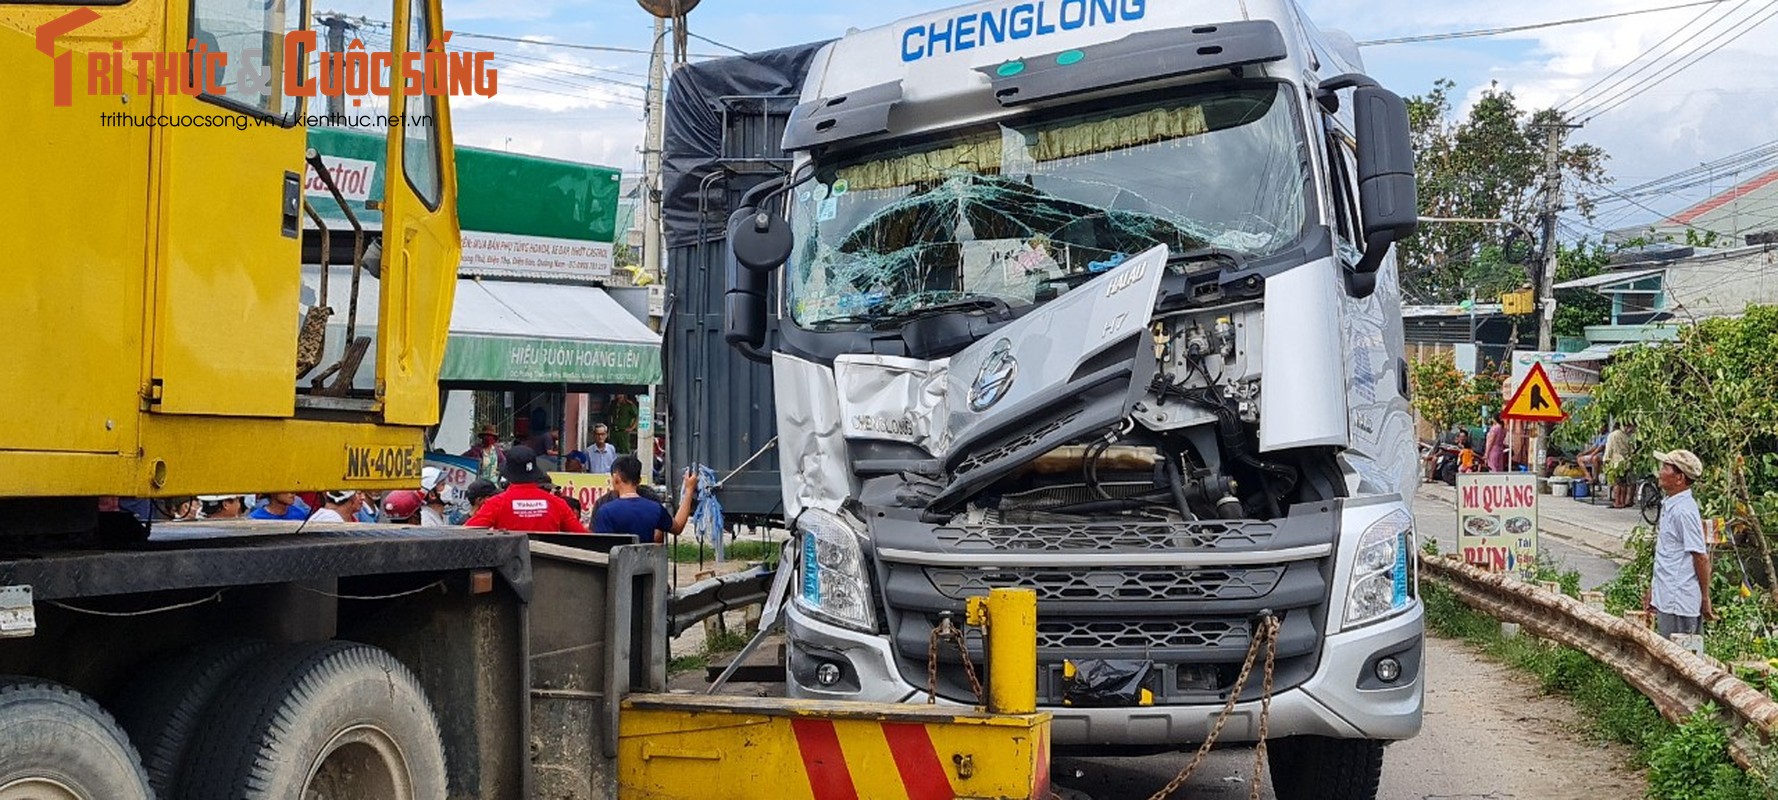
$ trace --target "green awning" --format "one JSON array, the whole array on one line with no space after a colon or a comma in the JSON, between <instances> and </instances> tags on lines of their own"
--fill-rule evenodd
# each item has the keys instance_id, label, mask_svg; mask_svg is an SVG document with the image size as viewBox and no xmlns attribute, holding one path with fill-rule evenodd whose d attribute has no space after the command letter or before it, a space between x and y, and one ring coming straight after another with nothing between
<instances>
[{"instance_id":1,"label":"green awning","mask_svg":"<svg viewBox=\"0 0 1778 800\"><path fill-rule=\"evenodd\" d=\"M599 287L464 279L458 282L448 342L440 382L652 385L661 382L660 337Z\"/></svg>"}]
</instances>

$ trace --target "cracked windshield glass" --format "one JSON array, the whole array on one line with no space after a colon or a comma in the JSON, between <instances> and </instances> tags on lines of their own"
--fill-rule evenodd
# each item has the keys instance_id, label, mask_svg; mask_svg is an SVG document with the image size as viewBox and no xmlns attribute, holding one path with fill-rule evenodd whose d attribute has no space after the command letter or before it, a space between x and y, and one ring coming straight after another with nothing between
<instances>
[{"instance_id":1,"label":"cracked windshield glass","mask_svg":"<svg viewBox=\"0 0 1778 800\"><path fill-rule=\"evenodd\" d=\"M1269 85L1219 90L1058 120L1019 120L957 133L919 146L875 153L871 159L818 166L816 178L796 191L792 217L798 243L789 289L794 320L802 327L872 326L903 320L927 311L979 304L1019 308L1052 298L1160 243L1175 253L1220 252L1244 259L1274 254L1299 240L1306 224L1306 149L1287 88Z\"/></svg>"}]
</instances>

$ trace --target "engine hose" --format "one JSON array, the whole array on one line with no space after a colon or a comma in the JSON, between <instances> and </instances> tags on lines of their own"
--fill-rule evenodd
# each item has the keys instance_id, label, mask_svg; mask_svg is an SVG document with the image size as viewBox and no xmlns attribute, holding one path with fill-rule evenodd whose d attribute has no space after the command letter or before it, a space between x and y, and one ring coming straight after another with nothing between
<instances>
[{"instance_id":1,"label":"engine hose","mask_svg":"<svg viewBox=\"0 0 1778 800\"><path fill-rule=\"evenodd\" d=\"M1165 493L1158 492L1121 498L1097 500L1045 509L1045 513L1070 514L1087 514L1110 513L1139 510L1164 497Z\"/></svg>"},{"instance_id":2,"label":"engine hose","mask_svg":"<svg viewBox=\"0 0 1778 800\"><path fill-rule=\"evenodd\" d=\"M1179 465L1173 456L1169 454L1163 454L1163 460L1169 485L1173 499L1183 517L1187 521L1197 521L1198 517L1192 512L1185 489L1183 476Z\"/></svg>"}]
</instances>

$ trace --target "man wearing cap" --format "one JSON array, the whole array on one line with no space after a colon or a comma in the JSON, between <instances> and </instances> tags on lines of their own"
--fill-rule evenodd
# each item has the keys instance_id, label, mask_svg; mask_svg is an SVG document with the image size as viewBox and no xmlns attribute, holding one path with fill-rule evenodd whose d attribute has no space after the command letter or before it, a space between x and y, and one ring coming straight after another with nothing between
<instances>
[{"instance_id":1,"label":"man wearing cap","mask_svg":"<svg viewBox=\"0 0 1778 800\"><path fill-rule=\"evenodd\" d=\"M479 477L491 477L504 468L507 454L498 444L499 434L495 426L490 424L482 427L479 431L476 443L460 455L474 459L479 463L478 473Z\"/></svg>"},{"instance_id":2,"label":"man wearing cap","mask_svg":"<svg viewBox=\"0 0 1778 800\"><path fill-rule=\"evenodd\" d=\"M578 516L564 500L540 486L547 476L537 463L535 453L530 447L516 446L507 452L505 476L510 484L506 490L488 500L465 522L465 526L492 528L511 531L589 533Z\"/></svg>"},{"instance_id":3,"label":"man wearing cap","mask_svg":"<svg viewBox=\"0 0 1778 800\"><path fill-rule=\"evenodd\" d=\"M1645 603L1647 610L1656 616L1658 634L1665 638L1677 634L1699 634L1701 619L1716 619L1709 592L1712 564L1705 541L1701 516L1691 489L1703 470L1701 460L1692 451L1681 449L1653 454L1658 463L1657 480L1666 497L1660 514L1654 557L1651 591Z\"/></svg>"}]
</instances>

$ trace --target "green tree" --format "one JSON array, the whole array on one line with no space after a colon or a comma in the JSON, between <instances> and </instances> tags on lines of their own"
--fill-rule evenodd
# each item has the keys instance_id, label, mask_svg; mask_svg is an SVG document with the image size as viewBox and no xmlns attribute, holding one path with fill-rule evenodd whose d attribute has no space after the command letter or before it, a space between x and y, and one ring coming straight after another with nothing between
<instances>
[{"instance_id":1,"label":"green tree","mask_svg":"<svg viewBox=\"0 0 1778 800\"><path fill-rule=\"evenodd\" d=\"M1606 324L1610 321L1611 299L1591 289L1569 289L1555 291L1557 304L1553 330L1556 336L1583 337L1585 327ZM1603 272L1609 261L1610 253L1603 244L1584 240L1573 246L1561 246L1558 255L1557 283L1595 276Z\"/></svg>"},{"instance_id":2,"label":"green tree","mask_svg":"<svg viewBox=\"0 0 1778 800\"><path fill-rule=\"evenodd\" d=\"M1452 81L1440 79L1427 94L1407 98L1415 151L1420 209L1425 216L1512 220L1530 231L1541 205L1548 125L1562 122L1553 109L1530 113L1520 107L1512 93L1494 86L1484 91L1463 119L1452 118ZM1500 256L1510 245L1515 254L1535 257L1532 246L1510 226L1430 222L1398 247L1409 297L1432 302L1457 302L1467 298L1470 289L1491 294L1504 283L1509 289L1529 280L1530 272ZM1603 183L1604 152L1591 145L1562 146L1559 159L1567 187ZM1591 214L1583 202L1581 212Z\"/></svg>"},{"instance_id":3,"label":"green tree","mask_svg":"<svg viewBox=\"0 0 1778 800\"><path fill-rule=\"evenodd\" d=\"M1502 374L1483 370L1471 376L1457 367L1452 352L1440 352L1416 360L1409 366L1413 408L1438 431L1446 431L1459 424L1468 425L1479 422L1487 409L1498 407L1502 401L1500 389Z\"/></svg>"},{"instance_id":4,"label":"green tree","mask_svg":"<svg viewBox=\"0 0 1778 800\"><path fill-rule=\"evenodd\" d=\"M1677 341L1622 352L1605 370L1594 398L1600 412L1618 420L1636 423L1633 473L1647 475L1654 471L1653 452L1675 448L1691 449L1705 462L1705 472L1693 490L1705 515L1730 518L1736 529L1746 531L1746 544L1757 549L1766 576L1776 575L1766 533L1778 523L1778 306L1750 306L1742 317L1703 320L1684 329Z\"/></svg>"}]
</instances>

